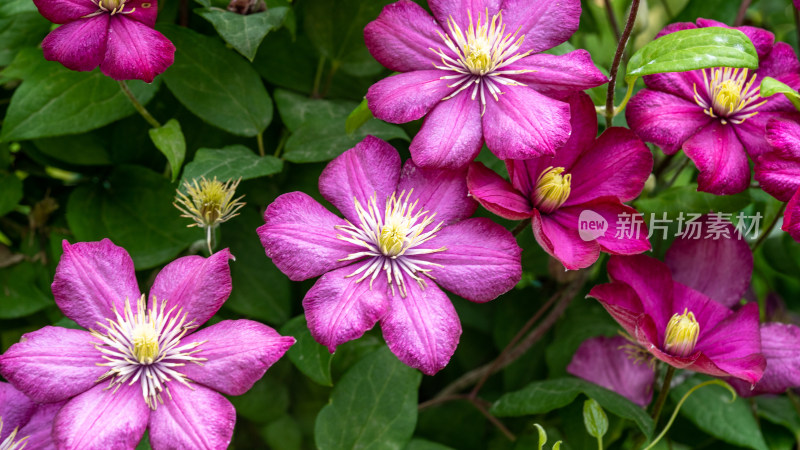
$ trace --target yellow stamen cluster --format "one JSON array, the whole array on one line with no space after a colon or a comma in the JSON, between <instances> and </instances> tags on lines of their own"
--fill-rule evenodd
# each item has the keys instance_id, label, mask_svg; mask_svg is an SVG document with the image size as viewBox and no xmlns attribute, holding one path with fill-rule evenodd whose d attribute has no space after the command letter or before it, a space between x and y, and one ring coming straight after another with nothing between
<instances>
[{"instance_id":1,"label":"yellow stamen cluster","mask_svg":"<svg viewBox=\"0 0 800 450\"><path fill-rule=\"evenodd\" d=\"M668 352L676 356L684 357L688 356L693 352L697 342L699 334L699 325L693 313L689 311L685 308L683 314L674 314L667 325L664 343L664 349Z\"/></svg>"},{"instance_id":2,"label":"yellow stamen cluster","mask_svg":"<svg viewBox=\"0 0 800 450\"><path fill-rule=\"evenodd\" d=\"M695 83L694 88L694 96L696 103L702 107L707 115L716 118L720 118L723 124L730 122L738 124L758 113L755 109L764 104L766 100L761 99L759 86L755 85L756 79L756 73L748 79L748 69L742 69L725 67L707 70L703 70L705 95L701 95Z\"/></svg>"},{"instance_id":3,"label":"yellow stamen cluster","mask_svg":"<svg viewBox=\"0 0 800 450\"><path fill-rule=\"evenodd\" d=\"M108 13L111 15L120 14L130 14L136 11L135 7L128 10L125 10L127 0L91 0L98 8L98 10L83 17L84 18L94 17L101 14ZM146 8L150 6L148 3L147 6L142 5Z\"/></svg>"},{"instance_id":4,"label":"yellow stamen cluster","mask_svg":"<svg viewBox=\"0 0 800 450\"><path fill-rule=\"evenodd\" d=\"M132 339L133 343L133 354L140 363L145 364L152 364L159 353L158 334L152 321L152 317L148 316L145 322L139 323L134 327Z\"/></svg>"},{"instance_id":5,"label":"yellow stamen cluster","mask_svg":"<svg viewBox=\"0 0 800 450\"><path fill-rule=\"evenodd\" d=\"M571 174L562 175L565 170L565 167L554 167L550 166L541 173L537 179L534 196L534 205L540 212L547 213L553 212L561 206L569 197L571 190Z\"/></svg>"},{"instance_id":6,"label":"yellow stamen cluster","mask_svg":"<svg viewBox=\"0 0 800 450\"><path fill-rule=\"evenodd\" d=\"M197 178L190 182L184 182L185 194L178 189L176 200L173 204L184 214L180 216L192 219L196 222L187 226L213 227L239 214L237 212L244 204L241 200L244 196L233 199L234 194L240 180L229 180L223 183L215 177L211 181L202 176L198 183Z\"/></svg>"}]
</instances>

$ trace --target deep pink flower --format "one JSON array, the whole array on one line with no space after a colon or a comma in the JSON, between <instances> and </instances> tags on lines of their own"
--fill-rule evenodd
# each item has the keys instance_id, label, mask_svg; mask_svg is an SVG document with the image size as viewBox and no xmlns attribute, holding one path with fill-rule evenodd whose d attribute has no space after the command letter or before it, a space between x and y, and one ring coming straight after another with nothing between
<instances>
[{"instance_id":1,"label":"deep pink flower","mask_svg":"<svg viewBox=\"0 0 800 450\"><path fill-rule=\"evenodd\" d=\"M630 351L633 345L622 336L607 337L603 336L588 339L581 344L567 367L567 372L571 374L616 392L642 407L646 407L652 399L653 385L655 374L653 367L644 361L634 359Z\"/></svg>"},{"instance_id":2,"label":"deep pink flower","mask_svg":"<svg viewBox=\"0 0 800 450\"><path fill-rule=\"evenodd\" d=\"M755 165L755 177L765 191L780 201L788 202L784 216L782 229L790 234L796 241L800 242L800 123L793 120L774 119L768 122L766 138L771 148L757 159Z\"/></svg>"},{"instance_id":3,"label":"deep pink flower","mask_svg":"<svg viewBox=\"0 0 800 450\"><path fill-rule=\"evenodd\" d=\"M11 384L0 382L0 449L24 449L28 450L55 449L51 431L54 417L64 403L38 404L33 402L21 392L14 388Z\"/></svg>"},{"instance_id":4,"label":"deep pink flower","mask_svg":"<svg viewBox=\"0 0 800 450\"><path fill-rule=\"evenodd\" d=\"M734 312L703 294L674 280L668 265L644 255L626 256L611 256L607 267L612 282L596 286L588 294L599 300L604 307L635 340L658 359L680 369L685 368L714 376L739 378L753 385L761 379L766 363L761 347L758 306L752 303L744 306ZM713 265L719 261L706 260L705 264ZM716 282L724 283L729 280L723 277Z\"/></svg>"},{"instance_id":5,"label":"deep pink flower","mask_svg":"<svg viewBox=\"0 0 800 450\"><path fill-rule=\"evenodd\" d=\"M64 314L92 332L49 326L27 334L0 357L0 374L34 401L43 403L66 402L55 418L53 436L59 448L102 449L135 447L147 428L152 448L225 448L230 442L235 421L235 408L220 392L227 395L240 395L247 391L294 342L293 337L283 337L267 326L250 320L227 320L197 331L222 305L232 290L228 260L233 258L227 248L207 258L196 256L182 257L169 264L156 276L148 308L137 284L132 260L126 251L106 239L100 242L65 244L52 287L56 302Z\"/></svg>"},{"instance_id":6,"label":"deep pink flower","mask_svg":"<svg viewBox=\"0 0 800 450\"><path fill-rule=\"evenodd\" d=\"M470 192L485 208L502 217L514 220L531 218L534 235L544 250L557 259L569 270L588 267L596 261L601 250L613 254L635 254L651 249L645 226L628 237L622 234L624 223L618 219L621 214L636 214L636 210L622 203L634 199L640 194L652 168L653 161L651 152L629 129L616 127L608 129L597 140L597 117L593 103L586 94L579 93L570 97L572 135L566 144L557 151L555 157L542 157L524 161L506 160L510 183L480 163L473 163L470 167L467 181ZM584 211L593 211L593 219L606 221L609 229L593 238L579 234L579 219Z\"/></svg>"},{"instance_id":7,"label":"deep pink flower","mask_svg":"<svg viewBox=\"0 0 800 450\"><path fill-rule=\"evenodd\" d=\"M321 276L305 296L303 303L311 335L332 352L340 344L357 338L380 321L385 341L402 362L427 374L434 374L447 365L459 341L461 325L453 305L439 286L471 301L486 302L513 288L521 277L520 249L509 231L485 218L468 219L477 206L468 196L464 172L419 169L410 159L402 168L398 152L385 141L369 136L352 149L348 150L328 164L319 180L320 194L344 214L344 219L338 217L303 192L284 193L269 205L264 215L265 224L257 229L267 255L291 279L297 281Z\"/></svg>"},{"instance_id":8,"label":"deep pink flower","mask_svg":"<svg viewBox=\"0 0 800 450\"><path fill-rule=\"evenodd\" d=\"M795 325L774 322L761 324L761 340L762 350L767 362L766 368L760 381L753 386L740 380L732 379L728 381L741 396L747 397L764 394L779 394L785 392L789 388L800 387L800 328Z\"/></svg>"},{"instance_id":9,"label":"deep pink flower","mask_svg":"<svg viewBox=\"0 0 800 450\"><path fill-rule=\"evenodd\" d=\"M587 50L577 50L560 56L539 53L566 41L578 28L581 7L580 0L429 0L432 16L411 0L401 0L385 7L379 17L364 29L364 38L370 53L384 66L401 73L378 82L366 93L369 107L377 118L394 123L405 123L427 116L421 129L412 141L410 149L413 160L419 167L458 169L464 167L477 156L485 139L487 145L500 159L525 159L542 155L551 155L570 137L569 106L560 100L571 93L607 83L607 79L593 64Z\"/></svg>"},{"instance_id":10,"label":"deep pink flower","mask_svg":"<svg viewBox=\"0 0 800 450\"><path fill-rule=\"evenodd\" d=\"M673 154L682 149L699 169L698 190L721 195L741 192L749 186L750 172L747 156L755 158L767 151L768 145L765 139L765 129L768 119L782 117L800 119L800 115L784 96L760 97L759 87L763 77L770 76L796 89L800 87L800 64L791 47L783 42L774 43L774 34L759 28L744 26L737 28L751 39L759 57L759 69L753 72L745 69L718 68L685 72L657 74L643 77L647 88L640 91L631 100L626 111L627 124L644 140L659 145L666 154ZM693 23L674 23L663 29L657 37L681 30L716 26L730 28L720 22L698 18L696 27Z\"/></svg>"},{"instance_id":11,"label":"deep pink flower","mask_svg":"<svg viewBox=\"0 0 800 450\"><path fill-rule=\"evenodd\" d=\"M63 24L49 34L42 43L45 59L59 62L71 70L90 71L99 66L104 74L116 80L138 79L149 83L173 63L175 48L171 42L154 28L158 11L157 0L33 0L39 11L48 20L57 24Z\"/></svg>"}]
</instances>

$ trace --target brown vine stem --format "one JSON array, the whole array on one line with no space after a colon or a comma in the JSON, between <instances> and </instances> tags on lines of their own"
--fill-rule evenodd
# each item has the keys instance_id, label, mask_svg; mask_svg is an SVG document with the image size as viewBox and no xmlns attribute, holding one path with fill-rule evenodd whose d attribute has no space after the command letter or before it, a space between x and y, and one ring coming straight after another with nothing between
<instances>
[{"instance_id":1,"label":"brown vine stem","mask_svg":"<svg viewBox=\"0 0 800 450\"><path fill-rule=\"evenodd\" d=\"M606 122L606 127L611 127L614 114L614 96L619 66L626 46L634 25L638 11L640 0L633 0L625 28L619 41L612 64L610 72L610 78L607 95L605 112Z\"/></svg>"},{"instance_id":2,"label":"brown vine stem","mask_svg":"<svg viewBox=\"0 0 800 450\"><path fill-rule=\"evenodd\" d=\"M520 221L518 224L511 232L513 236L517 236L531 223L531 219L530 218Z\"/></svg>"},{"instance_id":3,"label":"brown vine stem","mask_svg":"<svg viewBox=\"0 0 800 450\"><path fill-rule=\"evenodd\" d=\"M755 243L751 248L751 252L755 252L755 251L768 237L778 222L783 216L787 205L785 202L778 211L775 216L773 220L769 225L763 232Z\"/></svg>"},{"instance_id":4,"label":"brown vine stem","mask_svg":"<svg viewBox=\"0 0 800 450\"><path fill-rule=\"evenodd\" d=\"M443 402L442 398L452 397L462 390L499 371L515 361L529 350L539 339L545 335L565 311L572 299L582 287L589 275L590 270L581 270L576 278L557 292L553 301L555 305L537 327L533 329L530 333L515 346L509 349L510 345L493 361L466 373L447 386L435 396L432 400L421 405L429 406ZM472 393L468 396L473 397Z\"/></svg>"},{"instance_id":5,"label":"brown vine stem","mask_svg":"<svg viewBox=\"0 0 800 450\"><path fill-rule=\"evenodd\" d=\"M742 0L734 23L734 26L738 27L742 25L746 16L746 12L752 1L753 0Z\"/></svg>"}]
</instances>

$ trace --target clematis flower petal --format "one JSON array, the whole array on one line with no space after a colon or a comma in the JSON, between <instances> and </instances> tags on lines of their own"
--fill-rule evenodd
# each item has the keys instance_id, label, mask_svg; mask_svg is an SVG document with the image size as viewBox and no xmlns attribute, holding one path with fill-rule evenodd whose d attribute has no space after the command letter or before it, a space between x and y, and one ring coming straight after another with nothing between
<instances>
[{"instance_id":1,"label":"clematis flower petal","mask_svg":"<svg viewBox=\"0 0 800 450\"><path fill-rule=\"evenodd\" d=\"M69 69L77 71L91 71L101 64L106 53L109 19L109 15L102 14L94 17L72 21L59 27L46 36L42 43L43 54L46 60L59 62Z\"/></svg>"},{"instance_id":2,"label":"clematis flower petal","mask_svg":"<svg viewBox=\"0 0 800 450\"><path fill-rule=\"evenodd\" d=\"M108 39L105 57L100 65L102 72L106 75L116 80L138 79L150 83L158 75L171 66L174 60L175 47L169 40L156 30L142 23L128 19L123 16L116 15L110 17L108 25Z\"/></svg>"},{"instance_id":3,"label":"clematis flower petal","mask_svg":"<svg viewBox=\"0 0 800 450\"><path fill-rule=\"evenodd\" d=\"M503 95L496 101L492 98L486 98L486 110L482 120L484 136L488 147L499 159L528 159L539 156L553 155L557 149L566 143L570 135L570 113L568 104L545 96L528 87L507 85L502 87Z\"/></svg>"},{"instance_id":4,"label":"clematis flower petal","mask_svg":"<svg viewBox=\"0 0 800 450\"><path fill-rule=\"evenodd\" d=\"M344 214L345 218L354 224L359 221L354 202L354 197L366 209L371 197L376 196L377 205L384 205L386 200L396 188L400 173L400 158L398 152L388 143L372 136L368 136L353 148L343 153L328 164L319 177L319 192L340 211Z\"/></svg>"},{"instance_id":5,"label":"clematis flower petal","mask_svg":"<svg viewBox=\"0 0 800 450\"><path fill-rule=\"evenodd\" d=\"M528 197L524 196L507 181L480 162L474 162L470 165L467 180L467 184L471 195L485 208L495 214L510 220L523 220L531 217L533 207Z\"/></svg>"},{"instance_id":6,"label":"clematis flower petal","mask_svg":"<svg viewBox=\"0 0 800 450\"><path fill-rule=\"evenodd\" d=\"M671 95L687 101L701 109L696 103L694 98L695 86L701 89L704 84L702 71L690 71L688 72L670 72L644 76L643 79L645 81L646 89Z\"/></svg>"},{"instance_id":7,"label":"clematis flower petal","mask_svg":"<svg viewBox=\"0 0 800 450\"><path fill-rule=\"evenodd\" d=\"M126 0L126 18L137 20L147 26L153 28L155 25L158 13L158 4L157 0L149 1L151 0ZM128 11L132 11L129 14Z\"/></svg>"},{"instance_id":8,"label":"clematis flower petal","mask_svg":"<svg viewBox=\"0 0 800 450\"><path fill-rule=\"evenodd\" d=\"M489 301L512 289L521 279L521 250L512 234L506 229L486 218L472 218L444 228L438 232L435 238L424 245L429 248L447 248L442 252L419 256L420 259L441 265L432 267L430 274L434 281L443 288L469 300L477 302Z\"/></svg>"},{"instance_id":9,"label":"clematis flower petal","mask_svg":"<svg viewBox=\"0 0 800 450\"><path fill-rule=\"evenodd\" d=\"M120 312L124 311L126 301L133 307L140 296L132 259L124 249L115 245L108 238L98 242L83 242L72 245L63 240L63 254L57 267L52 288L56 303L66 316L86 328L96 328L98 323L105 323L105 319L114 317L113 308Z\"/></svg>"},{"instance_id":10,"label":"clematis flower petal","mask_svg":"<svg viewBox=\"0 0 800 450\"><path fill-rule=\"evenodd\" d=\"M758 77L756 82L760 82L763 77L768 76L779 80L789 85L796 90L800 81L800 61L791 46L784 42L777 42L772 48L768 55L759 62ZM773 96L777 99L786 100L784 96Z\"/></svg>"},{"instance_id":11,"label":"clematis flower petal","mask_svg":"<svg viewBox=\"0 0 800 450\"><path fill-rule=\"evenodd\" d=\"M601 336L588 339L581 344L567 367L567 372L581 378L611 390L623 396L642 407L646 407L650 402L652 398L655 374L653 369L647 364L641 361L635 361L629 357L624 347L629 346L630 342L620 336L608 337Z\"/></svg>"},{"instance_id":12,"label":"clematis flower petal","mask_svg":"<svg viewBox=\"0 0 800 450\"><path fill-rule=\"evenodd\" d=\"M376 60L386 67L394 71L402 72L431 69L433 64L440 62L438 57L431 49L441 49L449 55L453 54L443 42L439 34L444 32L428 13L419 5L409 0L401 0L384 7L377 19L369 23L364 30L364 39L368 50Z\"/></svg>"},{"instance_id":13,"label":"clematis flower petal","mask_svg":"<svg viewBox=\"0 0 800 450\"><path fill-rule=\"evenodd\" d=\"M771 151L766 152L755 161L755 177L766 192L779 200L787 202L800 186L800 124L788 119L770 120L766 126L766 139L772 147Z\"/></svg>"},{"instance_id":14,"label":"clematis flower petal","mask_svg":"<svg viewBox=\"0 0 800 450\"><path fill-rule=\"evenodd\" d=\"M535 209L532 218L532 228L535 238L541 247L549 254L558 260L569 270L575 270L587 267L594 263L599 256L601 246L594 240L585 240L580 237L578 230L578 216L574 210L564 208L556 211L552 214L542 214Z\"/></svg>"},{"instance_id":15,"label":"clematis flower petal","mask_svg":"<svg viewBox=\"0 0 800 450\"><path fill-rule=\"evenodd\" d=\"M644 314L644 308L636 292L627 284L620 282L612 282L594 286L589 293L587 297L596 298L607 311L622 327L630 336L636 336L636 330L639 320Z\"/></svg>"},{"instance_id":16,"label":"clematis flower petal","mask_svg":"<svg viewBox=\"0 0 800 450\"><path fill-rule=\"evenodd\" d=\"M738 238L733 225L729 223L724 226L730 238L722 236L718 239L691 239L683 236L676 238L665 256L665 262L670 269L674 280L702 293L723 305L730 308L737 304L749 286L753 268L753 257L749 246L745 240ZM705 215L697 221L705 228L710 221L709 216Z\"/></svg>"},{"instance_id":17,"label":"clematis flower petal","mask_svg":"<svg viewBox=\"0 0 800 450\"><path fill-rule=\"evenodd\" d=\"M440 78L446 75L442 70L417 70L411 72L398 74L384 79L372 85L369 89L366 96L370 110L372 111L376 118L393 123L403 123L422 118L426 114L444 98L451 94L457 88L448 86L448 81Z\"/></svg>"},{"instance_id":18,"label":"clematis flower petal","mask_svg":"<svg viewBox=\"0 0 800 450\"><path fill-rule=\"evenodd\" d=\"M619 255L632 255L651 250L651 245L648 238L648 231L645 224L641 224L638 230L631 230L621 222L620 218L623 214L631 217L638 212L634 209L621 203L617 199L610 197L603 197L587 203L571 207L563 208L558 211L571 211L575 221L575 226L579 227L580 212L588 209L604 218L608 224L606 232L596 238L601 250L610 254Z\"/></svg>"},{"instance_id":19,"label":"clematis flower petal","mask_svg":"<svg viewBox=\"0 0 800 450\"><path fill-rule=\"evenodd\" d=\"M795 241L800 242L800 188L793 196L787 204L785 213L784 214L783 224L781 229L790 234Z\"/></svg>"},{"instance_id":20,"label":"clematis flower petal","mask_svg":"<svg viewBox=\"0 0 800 450\"><path fill-rule=\"evenodd\" d=\"M764 323L760 327L762 352L768 362L761 380L753 387L748 383L735 379L728 380L741 396L748 397L763 394L781 394L789 388L800 386L800 329L795 325L780 323Z\"/></svg>"},{"instance_id":21,"label":"clematis flower petal","mask_svg":"<svg viewBox=\"0 0 800 450\"><path fill-rule=\"evenodd\" d=\"M467 89L454 97L441 102L427 115L419 132L412 140L410 150L413 159L419 167L456 170L465 167L477 156L483 143L483 135L481 129L481 109L480 102L470 98L471 89Z\"/></svg>"},{"instance_id":22,"label":"clematis flower petal","mask_svg":"<svg viewBox=\"0 0 800 450\"><path fill-rule=\"evenodd\" d=\"M675 154L685 142L714 120L709 116L692 100L685 99L660 91L648 89L641 89L630 101L625 112L627 121L631 129L645 141L655 143L661 147L666 154Z\"/></svg>"},{"instance_id":23,"label":"clematis flower petal","mask_svg":"<svg viewBox=\"0 0 800 450\"><path fill-rule=\"evenodd\" d=\"M256 321L241 319L243 320L226 320L203 329L190 335L185 339L194 342L202 342L198 356L207 359L202 365L190 364L178 369L190 379L227 395L241 395L248 391L264 374L271 365L278 361L295 341L293 337L280 335L273 329Z\"/></svg>"},{"instance_id":24,"label":"clematis flower petal","mask_svg":"<svg viewBox=\"0 0 800 450\"><path fill-rule=\"evenodd\" d=\"M90 0L34 0L34 3L41 14L49 21L58 24L64 24L78 20L85 16L96 12L99 8Z\"/></svg>"},{"instance_id":25,"label":"clematis flower petal","mask_svg":"<svg viewBox=\"0 0 800 450\"><path fill-rule=\"evenodd\" d=\"M391 299L391 306L386 315L380 320L384 338L391 351L403 362L410 367L417 368L427 375L433 375L446 366L455 351L462 331L459 318L450 300L434 283L430 283L422 290L415 280L406 279L405 285L407 290L407 296L394 295Z\"/></svg>"},{"instance_id":26,"label":"clematis flower petal","mask_svg":"<svg viewBox=\"0 0 800 450\"><path fill-rule=\"evenodd\" d=\"M34 401L42 403L50 403L62 401L81 393L94 386L99 377L108 369L97 365L105 362L100 353L93 345L94 338L87 331L48 326L22 336L21 341L11 346L0 358L0 374Z\"/></svg>"},{"instance_id":27,"label":"clematis flower petal","mask_svg":"<svg viewBox=\"0 0 800 450\"><path fill-rule=\"evenodd\" d=\"M578 28L581 11L581 0L540 0L536 1L524 0L503 0L503 19L509 30L520 29L520 34L525 36L520 51L524 52L528 51L539 52L556 46L568 40Z\"/></svg>"},{"instance_id":28,"label":"clematis flower petal","mask_svg":"<svg viewBox=\"0 0 800 450\"><path fill-rule=\"evenodd\" d=\"M471 16L473 25L477 22L479 16L485 19L487 9L490 18L500 11L503 0L429 0L428 4L435 18L445 29L449 19L452 18L459 26L462 30L466 30L469 25Z\"/></svg>"},{"instance_id":29,"label":"clematis flower petal","mask_svg":"<svg viewBox=\"0 0 800 450\"><path fill-rule=\"evenodd\" d=\"M308 195L301 192L292 192L280 195L265 211L264 218L266 223L256 230L268 256L278 268L292 280L298 281L316 277L328 271L351 263L348 261L338 261L357 251L361 248L336 238L336 226L345 226L346 222L333 214Z\"/></svg>"},{"instance_id":30,"label":"clematis flower petal","mask_svg":"<svg viewBox=\"0 0 800 450\"><path fill-rule=\"evenodd\" d=\"M375 279L370 289L370 279L355 283L356 277L345 278L351 274L362 264L368 264L362 261L351 266L334 270L323 275L308 292L303 301L303 305L309 329L316 341L326 346L332 354L338 345L357 338L370 329L385 315L389 307L388 288L385 278L382 273Z\"/></svg>"},{"instance_id":31,"label":"clematis flower petal","mask_svg":"<svg viewBox=\"0 0 800 450\"><path fill-rule=\"evenodd\" d=\"M572 175L571 193L564 206L575 205L606 196L615 197L624 202L630 201L639 196L653 167L653 157L649 149L627 128L613 127L606 130L587 151L583 153L569 170Z\"/></svg>"},{"instance_id":32,"label":"clematis flower petal","mask_svg":"<svg viewBox=\"0 0 800 450\"><path fill-rule=\"evenodd\" d=\"M231 440L237 415L232 404L220 394L203 386L187 387L179 383L170 383L170 399L150 414L149 423L149 437L152 448L206 448L210 449L227 448Z\"/></svg>"},{"instance_id":33,"label":"clematis flower petal","mask_svg":"<svg viewBox=\"0 0 800 450\"><path fill-rule=\"evenodd\" d=\"M446 225L468 218L474 213L478 204L470 197L466 182L465 170L454 171L418 168L410 158L404 165L397 189L398 193L413 191L412 198L419 202L416 210L435 213L435 223L442 222Z\"/></svg>"},{"instance_id":34,"label":"clematis flower petal","mask_svg":"<svg viewBox=\"0 0 800 450\"><path fill-rule=\"evenodd\" d=\"M29 399L25 394L18 390L8 383L0 382L0 418L2 418L3 426L0 430L0 443L16 428L20 428L30 420L36 408L36 404Z\"/></svg>"},{"instance_id":35,"label":"clematis flower petal","mask_svg":"<svg viewBox=\"0 0 800 450\"><path fill-rule=\"evenodd\" d=\"M759 317L758 304L750 303L737 310L721 321L707 333L701 332L701 337L698 341L696 349L706 355L716 367L733 377L739 378L754 384L760 379L766 366L766 361L761 351L761 341L758 317ZM710 375L720 376L705 368Z\"/></svg>"},{"instance_id":36,"label":"clematis flower petal","mask_svg":"<svg viewBox=\"0 0 800 450\"><path fill-rule=\"evenodd\" d=\"M543 94L553 98L562 99L577 91L581 91L608 83L608 78L599 71L594 64L588 51L581 49L561 55L554 55L542 53L530 55L512 64L502 68L502 72L508 72L507 77L523 84ZM532 71L513 75L513 71L525 70Z\"/></svg>"},{"instance_id":37,"label":"clematis flower petal","mask_svg":"<svg viewBox=\"0 0 800 450\"><path fill-rule=\"evenodd\" d=\"M643 312L652 317L658 329L665 329L667 324L673 313L672 309L673 297L673 282L671 278L669 268L663 263L651 257L643 255L634 255L632 256L610 256L608 264L608 271L610 279L628 284L637 294L642 304Z\"/></svg>"},{"instance_id":38,"label":"clematis flower petal","mask_svg":"<svg viewBox=\"0 0 800 450\"><path fill-rule=\"evenodd\" d=\"M761 111L760 113L746 120L742 123L736 125L735 129L736 135L747 153L751 158L756 159L762 155L771 151L772 148L766 139L766 134L767 124L774 120L783 120L797 123L796 122L800 121L800 113L779 111L772 112L768 111Z\"/></svg>"},{"instance_id":39,"label":"clematis flower petal","mask_svg":"<svg viewBox=\"0 0 800 450\"><path fill-rule=\"evenodd\" d=\"M201 326L212 316L216 313L229 296L232 288L229 260L235 259L228 249L223 249L206 258L196 255L179 258L170 263L161 270L155 279L151 292L151 302L158 302L167 301L167 311L176 306L176 314L187 314L187 321L193 321L197 326Z\"/></svg>"},{"instance_id":40,"label":"clematis flower petal","mask_svg":"<svg viewBox=\"0 0 800 450\"><path fill-rule=\"evenodd\" d=\"M140 385L122 385L115 391L108 391L106 384L100 384L68 401L57 414L53 426L53 436L58 448L97 450L116 448L134 448L139 442L144 434L150 412L142 396Z\"/></svg>"},{"instance_id":41,"label":"clematis flower petal","mask_svg":"<svg viewBox=\"0 0 800 450\"><path fill-rule=\"evenodd\" d=\"M66 402L60 402L58 403L42 404L38 405L29 421L19 431L18 436L28 437L24 450L35 450L56 449L53 434L53 426L55 417ZM4 427L7 425L4 417Z\"/></svg>"},{"instance_id":42,"label":"clematis flower petal","mask_svg":"<svg viewBox=\"0 0 800 450\"><path fill-rule=\"evenodd\" d=\"M741 192L748 187L750 180L750 170L746 153L732 126L723 125L717 121L713 121L688 140L683 147L686 154L693 161L700 171L698 178L698 190L719 195L728 195Z\"/></svg>"}]
</instances>

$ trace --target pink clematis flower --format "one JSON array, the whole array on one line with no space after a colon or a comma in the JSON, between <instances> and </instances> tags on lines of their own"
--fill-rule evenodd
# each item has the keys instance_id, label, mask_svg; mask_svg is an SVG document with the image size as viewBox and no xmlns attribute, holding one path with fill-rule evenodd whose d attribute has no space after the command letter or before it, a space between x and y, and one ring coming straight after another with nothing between
<instances>
[{"instance_id":1,"label":"pink clematis flower","mask_svg":"<svg viewBox=\"0 0 800 450\"><path fill-rule=\"evenodd\" d=\"M751 303L740 308L734 312L706 295L673 279L670 269L666 264L645 255L626 256L612 256L607 266L612 283L595 286L588 295L596 298L620 325L646 350L658 359L680 369L684 368L714 376L739 378L752 385L760 381L767 363L761 349L758 306ZM704 265L733 264L729 262L706 259ZM715 281L720 285L735 280L724 275ZM694 265L694 270L699 271L701 267Z\"/></svg>"},{"instance_id":2,"label":"pink clematis flower","mask_svg":"<svg viewBox=\"0 0 800 450\"><path fill-rule=\"evenodd\" d=\"M0 449L7 450L31 450L56 449L52 437L52 432L53 419L64 403L38 404L33 402L21 392L15 389L11 384L0 382Z\"/></svg>"},{"instance_id":3,"label":"pink clematis flower","mask_svg":"<svg viewBox=\"0 0 800 450\"><path fill-rule=\"evenodd\" d=\"M780 201L788 202L784 216L782 229L790 234L794 240L800 242L800 123L792 120L775 119L770 121L767 125L766 139L771 146L769 150L757 159L755 165L755 177L765 191Z\"/></svg>"},{"instance_id":4,"label":"pink clematis flower","mask_svg":"<svg viewBox=\"0 0 800 450\"><path fill-rule=\"evenodd\" d=\"M651 249L644 224L630 233L622 234L624 223L620 218L624 214L630 216L637 213L634 209L621 203L633 199L640 194L652 168L653 161L651 151L628 129L615 127L608 129L596 140L597 118L592 100L585 94L579 93L569 97L573 133L568 142L552 157L542 157L524 161L506 160L510 183L480 163L470 165L467 182L471 195L488 210L502 217L513 220L531 219L535 237L544 250L557 259L569 270L588 267L596 261L601 250L613 254L636 254ZM595 221L604 221L609 225L605 232L590 236L580 233L579 222L585 219L587 214Z\"/></svg>"},{"instance_id":5,"label":"pink clematis flower","mask_svg":"<svg viewBox=\"0 0 800 450\"><path fill-rule=\"evenodd\" d=\"M730 384L734 387L739 395L745 397L766 394L779 394L784 392L789 388L800 387L800 327L790 324L773 322L762 324L760 330L761 335L762 351L767 361L767 365L761 380L753 386L738 379L729 380Z\"/></svg>"},{"instance_id":6,"label":"pink clematis flower","mask_svg":"<svg viewBox=\"0 0 800 450\"><path fill-rule=\"evenodd\" d=\"M0 356L0 374L36 403L67 402L56 415L52 434L58 448L102 449L135 447L147 428L152 448L226 448L232 436L235 420L235 408L220 392L229 395L243 395L294 342L293 337L283 337L267 326L250 320L227 320L197 331L222 305L232 290L228 260L233 258L227 248L207 258L196 256L181 257L168 265L156 276L148 308L136 282L132 259L126 251L106 239L100 242L64 244L64 252L57 268L53 288L56 303L64 314L92 332L49 326L27 334Z\"/></svg>"},{"instance_id":7,"label":"pink clematis flower","mask_svg":"<svg viewBox=\"0 0 800 450\"><path fill-rule=\"evenodd\" d=\"M677 73L668 73L645 76L644 80L647 87L636 94L627 107L626 116L629 126L644 140L659 145L666 154L673 154L682 149L699 169L698 190L720 195L734 194L747 189L750 179L750 170L747 157L755 158L767 151L769 147L765 138L765 128L769 119L783 117L798 120L800 116L789 101L780 95L765 99L760 96L760 83L764 76L773 77L795 89L800 88L800 64L791 47L783 42L774 43L774 34L762 29L744 26L737 28L752 40L759 58L759 69L752 72L745 69L718 68ZM696 27L693 23L678 23L667 26L657 37L681 30L716 26L730 28L719 22L698 18Z\"/></svg>"},{"instance_id":8,"label":"pink clematis flower","mask_svg":"<svg viewBox=\"0 0 800 450\"><path fill-rule=\"evenodd\" d=\"M303 192L282 194L265 210L265 224L257 229L267 254L281 271L295 281L321 276L305 296L303 304L311 335L332 352L339 344L358 338L379 321L388 347L406 364L431 375L445 367L456 348L461 332L460 321L451 302L439 286L471 301L486 302L512 289L521 278L521 251L510 232L485 218L467 219L477 207L468 195L463 172L419 169L410 159L402 168L398 152L385 141L369 136L354 148L347 151L328 164L318 181L321 194L344 214L344 219L338 217Z\"/></svg>"},{"instance_id":9,"label":"pink clematis flower","mask_svg":"<svg viewBox=\"0 0 800 450\"><path fill-rule=\"evenodd\" d=\"M104 74L116 80L138 79L149 83L173 63L175 48L171 42L154 28L158 11L157 0L33 0L39 11L50 22L62 25L50 33L42 43L45 59L59 62L69 69L79 71L90 71L99 66Z\"/></svg>"},{"instance_id":10,"label":"pink clematis flower","mask_svg":"<svg viewBox=\"0 0 800 450\"><path fill-rule=\"evenodd\" d=\"M652 398L655 373L653 367L641 360L633 359L630 350L632 346L628 340L621 336L608 337L600 336L588 339L581 344L567 367L567 372L620 394L641 407L646 407L650 402Z\"/></svg>"},{"instance_id":11,"label":"pink clematis flower","mask_svg":"<svg viewBox=\"0 0 800 450\"><path fill-rule=\"evenodd\" d=\"M500 159L526 159L542 155L551 155L570 137L569 106L560 100L571 93L607 83L607 79L593 64L587 50L577 50L560 56L539 53L566 41L578 28L581 7L580 0L429 0L432 16L411 0L402 0L385 7L379 17L364 28L366 47L378 61L389 69L402 73L382 80L371 87L366 96L370 109L377 118L394 123L405 123L427 116L421 130L413 139L410 148L413 160L419 167L458 169L464 167L477 156L484 142Z\"/></svg>"}]
</instances>

